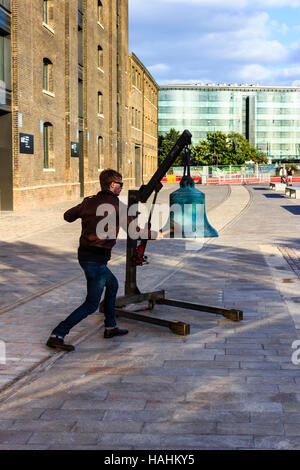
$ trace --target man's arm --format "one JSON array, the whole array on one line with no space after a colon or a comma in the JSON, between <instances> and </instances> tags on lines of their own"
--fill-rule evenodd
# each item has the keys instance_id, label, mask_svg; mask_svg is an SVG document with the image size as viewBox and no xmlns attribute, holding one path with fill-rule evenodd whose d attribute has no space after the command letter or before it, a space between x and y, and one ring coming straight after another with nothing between
<instances>
[{"instance_id":1,"label":"man's arm","mask_svg":"<svg viewBox=\"0 0 300 470\"><path fill-rule=\"evenodd\" d=\"M73 222L79 218L80 218L80 216L82 205L84 203L80 203L80 204L68 210L64 213L64 220L70 223Z\"/></svg>"}]
</instances>

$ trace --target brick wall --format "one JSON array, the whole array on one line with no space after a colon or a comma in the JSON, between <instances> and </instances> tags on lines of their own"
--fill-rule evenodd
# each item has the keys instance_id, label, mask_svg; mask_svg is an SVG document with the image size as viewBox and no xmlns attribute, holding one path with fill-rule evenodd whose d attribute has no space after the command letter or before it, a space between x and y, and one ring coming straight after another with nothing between
<instances>
[{"instance_id":1,"label":"brick wall","mask_svg":"<svg viewBox=\"0 0 300 470\"><path fill-rule=\"evenodd\" d=\"M70 142L79 142L78 103L78 0L66 0L62 2L53 2L53 16L49 27L43 23L43 0L12 0L13 23L12 21L13 110L14 209L18 210L48 203L77 198L80 194L80 182L79 159L71 157ZM119 24L117 28L117 1L102 0L103 8L103 20L101 25L97 22L97 0L83 0L83 45L84 56L83 79L83 158L84 196L99 190L99 170L108 167L119 168L130 186L128 163L128 68L128 1L119 1ZM43 123L50 122L53 127L53 152L54 158L52 168L44 169ZM53 63L53 94L43 92L43 58L47 58ZM19 132L34 135L34 155L19 154ZM98 169L98 136L103 137L103 168ZM99 44L103 49L103 68L99 71L97 59ZM103 116L98 116L98 92L103 93ZM117 43L119 43L119 67L120 87L117 95ZM119 109L119 131L117 127L117 105ZM22 121L22 128L17 124Z\"/></svg>"},{"instance_id":2,"label":"brick wall","mask_svg":"<svg viewBox=\"0 0 300 470\"><path fill-rule=\"evenodd\" d=\"M158 86L145 67L134 54L131 54L129 59L130 83L129 99L130 103L129 108L129 120L131 129L130 134L130 145L131 159L133 168L132 171L135 178L135 185L140 186L142 178L145 184L151 177L157 168L158 156L158 130L157 126L158 120ZM137 162L136 147L140 148L140 163Z\"/></svg>"}]
</instances>

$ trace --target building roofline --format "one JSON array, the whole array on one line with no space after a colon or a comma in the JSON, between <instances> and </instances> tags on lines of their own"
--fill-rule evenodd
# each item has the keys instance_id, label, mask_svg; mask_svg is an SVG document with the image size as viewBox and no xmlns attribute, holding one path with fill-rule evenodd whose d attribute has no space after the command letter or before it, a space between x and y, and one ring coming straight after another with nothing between
<instances>
[{"instance_id":1,"label":"building roofline","mask_svg":"<svg viewBox=\"0 0 300 470\"><path fill-rule=\"evenodd\" d=\"M135 54L136 53L131 52L129 56L132 56L137 63L142 67L150 78L154 83L159 90L160 87L147 68Z\"/></svg>"},{"instance_id":2,"label":"building roofline","mask_svg":"<svg viewBox=\"0 0 300 470\"><path fill-rule=\"evenodd\" d=\"M217 90L224 89L229 90L236 89L259 90L291 90L300 91L300 87L294 86L271 86L257 85L239 84L241 85L235 84L178 84L167 84L165 85L159 85L159 89L170 88L170 89L175 88L198 89L212 89Z\"/></svg>"}]
</instances>

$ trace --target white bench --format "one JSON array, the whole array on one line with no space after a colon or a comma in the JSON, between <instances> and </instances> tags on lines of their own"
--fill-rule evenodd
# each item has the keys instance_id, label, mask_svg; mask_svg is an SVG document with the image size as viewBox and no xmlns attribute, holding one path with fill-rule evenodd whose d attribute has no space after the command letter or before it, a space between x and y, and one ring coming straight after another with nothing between
<instances>
[{"instance_id":1,"label":"white bench","mask_svg":"<svg viewBox=\"0 0 300 470\"><path fill-rule=\"evenodd\" d=\"M277 182L273 183L271 182L269 185L269 189L271 189L277 191L284 191L286 188L286 184L284 183L275 183Z\"/></svg>"},{"instance_id":2,"label":"white bench","mask_svg":"<svg viewBox=\"0 0 300 470\"><path fill-rule=\"evenodd\" d=\"M285 190L285 195L291 198L300 199L300 187L297 187L287 186Z\"/></svg>"}]
</instances>

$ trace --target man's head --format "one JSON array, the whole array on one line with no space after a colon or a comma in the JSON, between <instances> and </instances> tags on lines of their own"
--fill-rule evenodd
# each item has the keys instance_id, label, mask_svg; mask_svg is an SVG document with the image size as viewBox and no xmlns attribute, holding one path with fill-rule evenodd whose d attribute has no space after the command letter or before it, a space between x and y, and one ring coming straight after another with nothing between
<instances>
[{"instance_id":1,"label":"man's head","mask_svg":"<svg viewBox=\"0 0 300 470\"><path fill-rule=\"evenodd\" d=\"M122 181L122 175L116 171L111 169L107 169L103 171L102 171L100 175L100 181L101 189L104 190L109 190L114 193L114 194L119 195L122 189L123 184Z\"/></svg>"}]
</instances>

